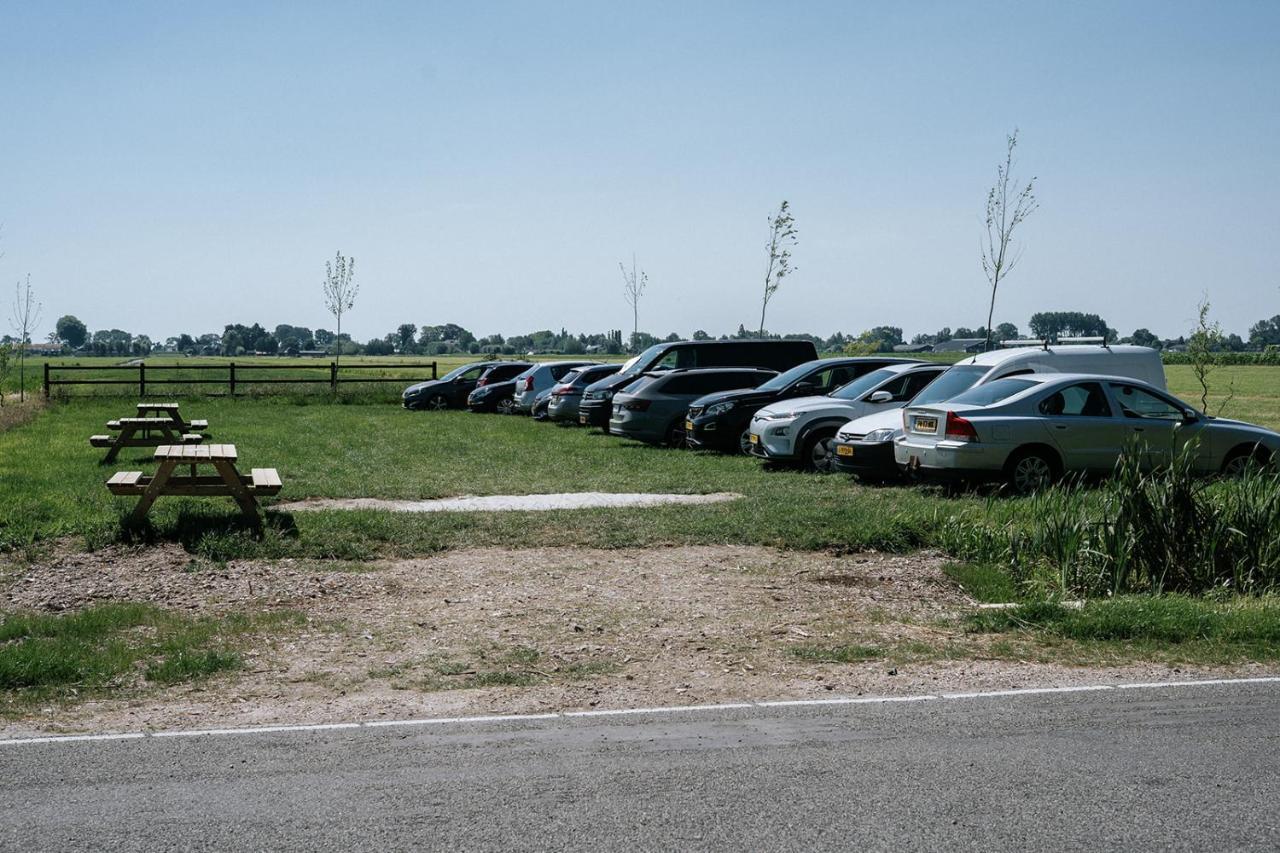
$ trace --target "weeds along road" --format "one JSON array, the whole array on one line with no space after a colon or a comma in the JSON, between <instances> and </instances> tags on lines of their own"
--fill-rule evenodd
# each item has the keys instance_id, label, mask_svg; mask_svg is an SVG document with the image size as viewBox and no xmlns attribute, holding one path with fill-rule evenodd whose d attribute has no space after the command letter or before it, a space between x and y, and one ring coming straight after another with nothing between
<instances>
[{"instance_id":1,"label":"weeds along road","mask_svg":"<svg viewBox=\"0 0 1280 853\"><path fill-rule=\"evenodd\" d=\"M0 844L6 849L630 849L639 848L830 849L1276 849L1280 836L1280 684L1270 682L817 707L761 708L521 721L0 746Z\"/></svg>"}]
</instances>

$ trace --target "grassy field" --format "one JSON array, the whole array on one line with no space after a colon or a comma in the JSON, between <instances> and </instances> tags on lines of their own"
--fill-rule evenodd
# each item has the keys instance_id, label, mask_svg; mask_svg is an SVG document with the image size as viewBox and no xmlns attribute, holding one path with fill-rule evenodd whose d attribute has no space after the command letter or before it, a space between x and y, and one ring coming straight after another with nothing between
<instances>
[{"instance_id":1,"label":"grassy field","mask_svg":"<svg viewBox=\"0 0 1280 853\"><path fill-rule=\"evenodd\" d=\"M407 555L472 544L580 544L610 546L668 543L750 543L805 549L900 550L933 545L959 553L981 550L973 524L993 526L1027 522L1024 501L973 496L945 497L933 490L903 487L869 488L840 477L820 478L789 470L768 470L752 459L656 449L585 430L497 416L413 413L388 404L332 405L313 398L190 399L183 404L190 417L208 417L215 441L236 443L244 466L278 467L286 484L280 499L355 497L419 499L449 496L587 491L738 492L744 499L719 505L568 512L405 515L373 511L276 514L261 540L237 526L230 502L164 499L154 508L147 538L181 541L191 550L219 559L240 555L297 555L359 559L381 554ZM93 548L121 537L120 518L132 502L111 497L101 485L114 469L151 469L147 452L124 453L116 466L106 467L85 439L131 408L127 400L92 398L53 404L33 421L0 434L0 547L12 550L71 535ZM1226 412L1280 428L1280 369L1260 367L1222 368L1215 381L1236 387ZM1170 368L1170 386L1187 398L1193 382L1189 368Z\"/></svg>"}]
</instances>

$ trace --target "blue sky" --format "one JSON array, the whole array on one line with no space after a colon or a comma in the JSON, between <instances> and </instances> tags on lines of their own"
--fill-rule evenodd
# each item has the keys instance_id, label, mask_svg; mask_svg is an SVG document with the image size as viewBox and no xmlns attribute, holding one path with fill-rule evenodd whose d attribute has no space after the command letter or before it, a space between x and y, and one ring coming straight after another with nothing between
<instances>
[{"instance_id":1,"label":"blue sky","mask_svg":"<svg viewBox=\"0 0 1280 853\"><path fill-rule=\"evenodd\" d=\"M49 327L59 314L155 336L220 330L228 322L330 326L319 292L324 262L336 249L355 256L362 295L343 326L362 340L404 323L458 322L478 333L630 328L616 262L635 254L650 276L640 327L656 332L728 331L758 322L768 212L788 198L800 229L793 274L769 305L771 330L849 333L885 323L913 332L984 323L987 292L978 257L982 205L1008 130L1020 128L1018 175L1036 177L1042 207L1020 233L1026 252L997 304L997 319L1019 324L1042 308L1097 312L1126 334L1139 324L1168 335L1187 329L1205 292L1219 321L1235 332L1280 310L1280 3L713 3L693 4L456 3L262 4L7 4L0 39L0 283L31 275Z\"/></svg>"}]
</instances>

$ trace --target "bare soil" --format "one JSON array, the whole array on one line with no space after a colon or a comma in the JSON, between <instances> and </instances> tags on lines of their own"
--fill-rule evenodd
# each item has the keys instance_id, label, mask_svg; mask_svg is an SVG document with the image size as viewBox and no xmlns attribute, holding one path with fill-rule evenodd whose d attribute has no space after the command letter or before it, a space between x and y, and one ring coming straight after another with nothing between
<instances>
[{"instance_id":1,"label":"bare soil","mask_svg":"<svg viewBox=\"0 0 1280 853\"><path fill-rule=\"evenodd\" d=\"M415 501L371 498L314 498L275 505L273 509L280 511L351 509L375 509L399 512L441 512L538 511L614 507L643 507L667 504L706 504L738 499L742 495L731 493L685 494L576 492L524 495L466 496Z\"/></svg>"},{"instance_id":2,"label":"bare soil","mask_svg":"<svg viewBox=\"0 0 1280 853\"><path fill-rule=\"evenodd\" d=\"M261 640L248 653L249 667L235 674L173 688L119 691L109 697L42 707L26 719L0 723L0 737L49 732L140 730L705 703L723 701L1068 685L1108 680L1189 677L1193 672L1154 663L1089 669L1052 662L995 660L986 656L991 638L964 634L951 620L976 606L942 574L939 554L838 556L732 545L613 550L565 549L455 551L431 558L359 564L301 560L206 563L172 546L56 554L42 564L0 569L0 610L62 611L107 601L141 601L206 614L289 609L307 613L307 627ZM869 649L873 659L848 664L831 660L820 650L848 646Z\"/></svg>"}]
</instances>

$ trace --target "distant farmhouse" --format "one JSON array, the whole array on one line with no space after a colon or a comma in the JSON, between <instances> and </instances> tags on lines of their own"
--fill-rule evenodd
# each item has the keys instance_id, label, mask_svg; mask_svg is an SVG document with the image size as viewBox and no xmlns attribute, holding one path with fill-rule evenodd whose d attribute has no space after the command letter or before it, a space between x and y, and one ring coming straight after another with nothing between
<instances>
[{"instance_id":1,"label":"distant farmhouse","mask_svg":"<svg viewBox=\"0 0 1280 853\"><path fill-rule=\"evenodd\" d=\"M931 352L938 353L979 353L984 351L987 343L985 338L954 338L933 345Z\"/></svg>"}]
</instances>

